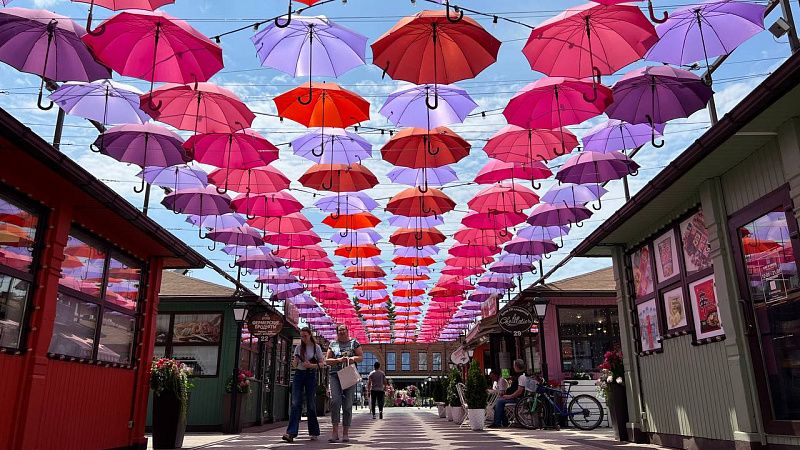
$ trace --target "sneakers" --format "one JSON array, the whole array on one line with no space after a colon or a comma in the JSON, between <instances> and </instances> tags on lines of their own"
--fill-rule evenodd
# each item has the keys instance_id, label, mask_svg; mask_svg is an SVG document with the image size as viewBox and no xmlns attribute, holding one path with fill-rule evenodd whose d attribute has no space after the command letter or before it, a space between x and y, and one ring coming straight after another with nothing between
<instances>
[{"instance_id":1,"label":"sneakers","mask_svg":"<svg viewBox=\"0 0 800 450\"><path fill-rule=\"evenodd\" d=\"M380 419L383 419L383 413L384 412L380 411L379 416Z\"/></svg>"},{"instance_id":2,"label":"sneakers","mask_svg":"<svg viewBox=\"0 0 800 450\"><path fill-rule=\"evenodd\" d=\"M284 434L282 437L282 440L286 442L291 443L293 442L294 437L288 434Z\"/></svg>"},{"instance_id":3,"label":"sneakers","mask_svg":"<svg viewBox=\"0 0 800 450\"><path fill-rule=\"evenodd\" d=\"M310 440L313 441L317 441L319 438L319 436L313 435L311 437L310 435Z\"/></svg>"}]
</instances>

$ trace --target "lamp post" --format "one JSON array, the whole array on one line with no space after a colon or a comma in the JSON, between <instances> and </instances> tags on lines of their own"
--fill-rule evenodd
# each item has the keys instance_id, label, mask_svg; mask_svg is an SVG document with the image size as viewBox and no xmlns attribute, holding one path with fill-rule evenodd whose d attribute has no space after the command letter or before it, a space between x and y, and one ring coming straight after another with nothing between
<instances>
[{"instance_id":1,"label":"lamp post","mask_svg":"<svg viewBox=\"0 0 800 450\"><path fill-rule=\"evenodd\" d=\"M548 303L549 303L547 299L542 297L537 297L533 299L534 312L535 312L537 321L540 347L542 361L541 365L542 369L542 376L545 381L548 377L546 350L546 344L544 336L544 321L547 311Z\"/></svg>"},{"instance_id":2,"label":"lamp post","mask_svg":"<svg viewBox=\"0 0 800 450\"><path fill-rule=\"evenodd\" d=\"M234 365L231 398L231 404L230 408L231 412L230 419L230 432L234 433L238 433L240 412L237 407L238 385L238 377L240 370L240 349L244 322L248 312L246 303L239 301L235 301L232 306L234 317L237 327L237 334L235 346L235 360Z\"/></svg>"},{"instance_id":3,"label":"lamp post","mask_svg":"<svg viewBox=\"0 0 800 450\"><path fill-rule=\"evenodd\" d=\"M433 394L432 376L428 376L427 378L427 382L428 388L427 388L429 400L428 401L429 409L431 409L433 404L434 403L432 398Z\"/></svg>"}]
</instances>

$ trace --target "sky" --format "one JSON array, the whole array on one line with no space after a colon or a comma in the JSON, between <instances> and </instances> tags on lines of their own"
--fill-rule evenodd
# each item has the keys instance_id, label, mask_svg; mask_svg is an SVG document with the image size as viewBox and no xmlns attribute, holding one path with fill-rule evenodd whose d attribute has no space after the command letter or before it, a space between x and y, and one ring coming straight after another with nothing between
<instances>
[{"instance_id":1,"label":"sky","mask_svg":"<svg viewBox=\"0 0 800 450\"><path fill-rule=\"evenodd\" d=\"M460 226L460 220L467 210L466 204L481 187L469 182L488 160L482 148L486 140L505 125L501 110L518 89L543 75L532 71L521 50L530 32L529 28L501 20L494 25L491 18L477 17L478 22L502 42L498 60L475 79L456 83L468 91L479 106L475 113L486 111L485 118L478 114L451 128L473 144L471 154L453 167L461 179L443 190L457 202L456 210L445 215L446 224L438 228L450 237ZM274 96L306 82L260 66L250 39L254 32L249 29L221 38L225 68L210 80L236 92L253 111L275 114ZM714 91L720 118L791 54L786 38L776 39L768 32L763 32L739 47L715 75ZM244 0L226 1L204 0L178 0L162 10L189 23L208 36L214 36L285 12L287 5L283 0ZM306 15L323 15L368 37L370 43L390 28L402 17L440 6L421 0L349 0L334 2L310 9ZM135 205L141 207L143 198L132 190L140 181L135 176L139 169L89 151L88 146L96 138L96 130L83 119L68 116L61 150ZM296 181L312 162L292 155L286 143L306 132L303 126L260 114L252 127L281 148L280 159L272 164L293 180L291 193L307 207L303 211L324 239L335 231L320 223L324 216L312 205L317 197ZM37 77L18 72L0 63L0 105L47 140L51 140L57 109L46 112L36 109ZM635 193L710 126L707 112L702 110L687 118L668 124L663 148L644 147L634 158L641 167L639 175L630 179L631 192ZM366 65L354 69L334 81L366 98L371 104L371 120L362 125L374 127L393 128L378 112L388 94L406 83L381 78L381 70L370 64L370 51L368 46ZM520 21L533 26L580 2L568 0L535 1L527 0L464 0L457 3L465 7ZM226 270L233 259L219 250L209 251L209 241L199 240L196 229L159 204L164 195L155 188L149 215L168 230ZM546 271L567 255L569 251L625 202L621 181L606 185L610 192L603 198L603 208L580 228L574 228L565 241L566 245L543 262ZM394 167L380 159L380 147L390 136L361 130L361 134L373 144L375 158L363 163L378 176L380 184L366 192L384 206L390 197L406 187L390 183L386 174ZM46 8L84 23L88 5L61 0L15 0L10 6ZM609 266L610 259L574 259L547 281L553 281ZM376 209L377 215L384 220L376 229L383 237L383 259L390 262L392 247L387 240L394 228L388 225L389 213ZM654 0L657 12L691 4L687 0ZM209 269L191 271L193 276L224 284L224 279ZM579 137L606 117L602 116L571 128ZM117 79L146 91L148 83L114 75ZM611 85L624 72L644 64L636 63L602 81ZM113 13L97 7L94 14L95 25ZM441 246L440 261L446 257L447 250L455 241L450 238ZM538 277L527 273L522 284L526 287ZM336 244L324 240L322 245L332 253ZM775 10L766 20L767 27L779 16ZM553 183L551 178L538 192L542 195ZM555 170L566 158L561 158L549 164Z\"/></svg>"}]
</instances>

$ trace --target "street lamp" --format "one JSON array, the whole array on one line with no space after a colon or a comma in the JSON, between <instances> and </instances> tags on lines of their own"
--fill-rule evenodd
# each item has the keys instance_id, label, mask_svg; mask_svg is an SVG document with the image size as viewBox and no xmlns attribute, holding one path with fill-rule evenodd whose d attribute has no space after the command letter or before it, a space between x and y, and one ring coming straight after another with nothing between
<instances>
[{"instance_id":1,"label":"street lamp","mask_svg":"<svg viewBox=\"0 0 800 450\"><path fill-rule=\"evenodd\" d=\"M246 303L238 300L232 304L233 315L237 326L237 336L235 346L235 359L233 373L231 398L230 432L235 433L239 433L239 421L240 413L237 407L238 383L238 377L240 370L240 351L243 327L248 312Z\"/></svg>"},{"instance_id":2,"label":"street lamp","mask_svg":"<svg viewBox=\"0 0 800 450\"><path fill-rule=\"evenodd\" d=\"M538 324L539 341L542 361L541 365L542 369L542 376L544 380L547 380L548 374L547 365L546 348L544 334L544 321L547 311L549 301L547 299L542 297L534 297L533 302L534 310Z\"/></svg>"}]
</instances>

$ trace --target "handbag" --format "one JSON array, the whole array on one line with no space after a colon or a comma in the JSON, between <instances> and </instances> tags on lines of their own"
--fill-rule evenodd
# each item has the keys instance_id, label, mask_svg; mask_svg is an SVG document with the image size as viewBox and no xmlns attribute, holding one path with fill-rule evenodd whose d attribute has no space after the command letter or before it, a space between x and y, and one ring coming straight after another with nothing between
<instances>
[{"instance_id":1,"label":"handbag","mask_svg":"<svg viewBox=\"0 0 800 450\"><path fill-rule=\"evenodd\" d=\"M358 372L355 364L349 364L344 366L344 368L340 369L337 373L342 391L356 385L361 380L361 376Z\"/></svg>"}]
</instances>

